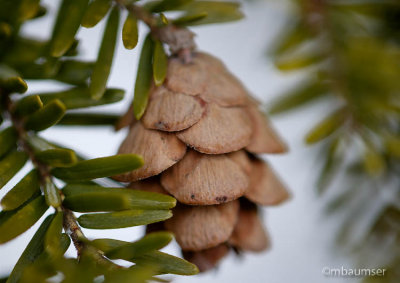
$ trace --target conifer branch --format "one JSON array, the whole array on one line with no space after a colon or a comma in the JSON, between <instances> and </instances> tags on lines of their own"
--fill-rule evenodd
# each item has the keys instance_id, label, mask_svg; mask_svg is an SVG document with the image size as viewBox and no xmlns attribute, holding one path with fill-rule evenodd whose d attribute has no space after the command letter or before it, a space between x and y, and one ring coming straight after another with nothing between
<instances>
[{"instance_id":1,"label":"conifer branch","mask_svg":"<svg viewBox=\"0 0 400 283\"><path fill-rule=\"evenodd\" d=\"M44 220L18 261L10 275L11 282L18 282L25 275L37 283L43 276L40 269L44 263L53 271L64 275L66 281L83 273L92 279L100 274L108 277L106 281L119 282L120 276L136 279L137 273L151 266L146 276L147 280L160 273L191 275L199 272L196 266L182 259L157 251L171 241L173 234L165 232L146 236L132 243L111 239L97 239L90 242L84 235L80 227L92 229L113 229L145 225L168 219L172 216L171 210L176 204L176 200L170 196L111 188L84 183L91 180L124 174L140 168L144 162L141 155L130 153L81 161L72 149L56 146L37 136L36 132L58 125L107 125L115 123L115 118L109 115L85 113L73 114L70 110L102 105L119 101L123 98L124 90L107 88L107 82L111 69L119 28L120 10L127 10L128 14L122 30L122 40L126 49L134 49L138 42L138 22L143 22L149 29L141 51L138 74L135 84L135 99L132 107L136 118L140 118L145 111L151 84L161 85L167 77L168 57L179 57L183 65L191 60L195 45L193 39L194 35L186 26L234 21L243 18L238 5L230 2L164 1L149 3L141 6L131 1L117 0L111 1L63 0L56 16L51 38L47 41L36 40L19 35L18 28L24 21L43 15L39 1L30 4L30 9L20 9L20 3L0 5L6 11L13 5L14 15L0 18L10 30L9 34L1 39L2 61L0 73L0 121L4 117L11 125L1 131L0 159L5 177L0 180L0 188L6 185L21 169L28 160L32 162L34 169L20 180L2 199L2 217L0 243L8 242L27 230L39 220L51 205L56 211ZM85 62L73 57L78 54L76 34L80 26L91 29L107 15L107 20L96 62ZM36 94L14 99L10 94L27 92L27 86L25 80L56 80L70 85L69 89L58 92ZM77 251L77 259L68 259L63 256L70 245L71 239ZM114 264L112 259L125 259L135 264L127 268ZM162 13L171 11L183 11L178 18L168 18ZM58 179L67 184L59 189L54 185ZM132 247L144 252L131 255ZM24 50L34 50L26 58ZM89 212L78 217L74 212ZM14 229L14 222L20 222L21 226ZM36 271L40 279L33 278ZM164 52L167 45L171 52Z\"/></svg>"},{"instance_id":2,"label":"conifer branch","mask_svg":"<svg viewBox=\"0 0 400 283\"><path fill-rule=\"evenodd\" d=\"M49 182L53 182L53 178L49 166L39 161L36 157L34 150L28 141L28 133L24 127L22 119L13 113L14 104L8 94L2 95L5 113L9 118L17 133L18 139L18 143L23 151L27 154L34 167L38 170L40 183L42 187ZM82 240L85 237L80 227L77 222L77 220L72 211L61 205L58 207L53 207L58 211L62 211L64 216L63 221L63 225L64 229L71 239L77 251L78 259L79 259L83 251L86 247ZM57 189L57 191L60 195L62 201L65 197L61 190ZM102 257L100 251L96 250L99 258ZM0 93L4 93L4 91L0 91Z\"/></svg>"}]
</instances>

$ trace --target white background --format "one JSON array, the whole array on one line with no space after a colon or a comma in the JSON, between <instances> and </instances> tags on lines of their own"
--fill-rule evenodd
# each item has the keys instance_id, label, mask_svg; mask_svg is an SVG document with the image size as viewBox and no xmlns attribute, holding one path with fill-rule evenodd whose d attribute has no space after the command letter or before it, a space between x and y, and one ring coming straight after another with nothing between
<instances>
[{"instance_id":1,"label":"white background","mask_svg":"<svg viewBox=\"0 0 400 283\"><path fill-rule=\"evenodd\" d=\"M317 283L324 282L355 282L350 279L338 279L324 277L321 271L323 267L351 267L350 263L337 255L331 245L335 231L336 223L323 216L321 210L322 201L315 196L314 180L319 169L315 148L307 148L303 143L303 135L321 116L325 109L321 105L312 112L307 108L290 115L281 116L272 118L273 123L290 146L290 153L282 156L265 156L270 162L291 190L293 197L288 203L278 207L264 209L264 221L271 235L272 247L270 251L260 254L247 254L240 259L231 254L223 262L217 270L201 275L190 277L173 277L175 282L261 282L278 283L301 282ZM266 48L272 44L282 29L290 11L284 1L251 1L243 5L243 10L246 15L245 19L235 23L194 28L199 49L210 53L222 59L231 71L242 80L250 92L266 103L290 87L301 78L301 74L293 75L283 75L275 70L270 60L266 55ZM112 129L106 128L91 129L71 128L57 128L42 133L49 139L63 143L90 157L108 156L115 153L126 132L115 133ZM123 113L131 99L137 66L138 50L127 51L123 47L120 39L108 86L124 88L128 92L125 100L112 106L100 107L100 110ZM28 240L37 228L37 224L29 231L10 242L0 247L0 275L4 275L11 270L24 248ZM104 25L104 21L92 29L80 29L78 36L81 40L80 47L83 52L82 58L92 60L96 58L101 35ZM105 231L84 230L88 237L112 237L132 241L138 238L142 233L140 227ZM29 28L22 29L27 34L46 39L51 33L52 19L47 18L32 22ZM29 92L60 89L65 86L54 83L39 83L31 82L29 86ZM56 10L58 1L43 1L52 15ZM168 253L179 254L177 246L174 242L165 249ZM71 247L67 255L74 256L76 251ZM0 191L0 198L7 192L7 188ZM146 28L141 25L141 36Z\"/></svg>"}]
</instances>

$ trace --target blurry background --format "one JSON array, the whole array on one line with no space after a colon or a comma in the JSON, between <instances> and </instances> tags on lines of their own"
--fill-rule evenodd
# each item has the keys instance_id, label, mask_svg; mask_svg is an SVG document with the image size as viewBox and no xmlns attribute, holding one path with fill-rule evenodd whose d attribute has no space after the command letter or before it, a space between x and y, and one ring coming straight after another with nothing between
<instances>
[{"instance_id":1,"label":"blurry background","mask_svg":"<svg viewBox=\"0 0 400 283\"><path fill-rule=\"evenodd\" d=\"M362 245L364 236L375 224L379 214L390 202L396 204L399 185L398 181L384 177L370 177L362 173L354 186L360 189L355 196L347 195L338 201L336 197L348 191L350 183L347 173L339 174L328 191L322 196L317 196L316 179L320 174L322 162L328 151L324 149L329 143L318 146L305 146L304 137L307 132L341 103L332 98L328 99L328 104L317 100L312 106L299 108L294 114L273 116L271 121L289 145L290 151L286 156L266 156L293 194L292 200L282 206L264 209L264 222L270 233L272 244L271 251L260 254L245 254L240 258L233 254L223 261L217 270L193 277L171 277L176 282L263 282L275 283L298 282L359 282L362 278L337 278L327 277L322 274L322 268L380 267L391 264L392 255L398 255L398 251L384 241L378 241L375 246L386 255L380 258L376 250L364 254L365 261L360 261L359 253L354 255L354 243ZM290 25L298 26L297 18L300 14L291 1L243 1L243 10L246 19L233 23L193 28L198 48L222 59L230 71L240 78L246 87L267 106L283 93L301 88L310 75L310 68L288 74L282 71L304 68L321 61L321 57L327 54L318 54L318 45L311 51L319 58L303 62L295 61L294 65L277 63L279 70L275 65L278 54L269 51L289 32ZM115 132L110 128L86 129L69 127L60 128L42 133L49 139L66 145L89 157L96 157L114 154L125 135L125 131ZM99 107L95 110L122 114L132 99L139 49L128 51L119 43L108 86L126 89L128 94L123 101L111 106ZM0 248L0 276L10 271L22 252L26 243L36 229L37 224L26 233ZM104 25L104 21L91 30L80 28L78 36L83 60L96 60L101 35ZM49 12L46 17L31 22L23 29L24 33L41 38L50 37L52 16L58 7L58 1L43 1ZM83 230L88 237L110 237L132 241L144 233L138 228L104 231ZM30 82L29 92L63 89L63 85L56 83L40 83ZM320 82L330 78L319 67L311 66L311 72L316 72ZM372 184L380 189L388 184L396 188L389 193L381 193L369 188ZM359 70L376 68L360 58ZM169 253L179 254L177 244L171 244L166 249ZM356 199L353 205L347 205L342 199ZM311 20L318 21L318 13L311 13ZM362 201L364 210L357 208L357 201ZM399 236L393 236L388 242L398 241ZM349 238L344 236L343 227L347 228ZM399 216L394 224L399 231ZM357 156L355 150L344 154ZM7 188L0 191L0 198L6 193ZM370 53L380 61L379 53ZM332 214L326 213L336 208L338 213ZM74 256L75 251L71 246L69 253ZM338 242L337 235L342 235L342 240ZM304 54L299 57L308 59ZM301 47L307 51L309 47ZM141 27L142 32L147 28ZM308 1L317 3L322 1Z\"/></svg>"}]
</instances>

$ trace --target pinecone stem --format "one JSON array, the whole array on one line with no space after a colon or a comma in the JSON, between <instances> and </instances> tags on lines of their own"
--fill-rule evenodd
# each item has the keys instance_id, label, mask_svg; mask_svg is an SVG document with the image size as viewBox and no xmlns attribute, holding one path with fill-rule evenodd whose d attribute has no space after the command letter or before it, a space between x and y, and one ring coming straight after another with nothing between
<instances>
[{"instance_id":1,"label":"pinecone stem","mask_svg":"<svg viewBox=\"0 0 400 283\"><path fill-rule=\"evenodd\" d=\"M180 57L184 63L188 63L192 61L192 53L196 46L194 40L194 33L186 28L177 26L173 24L169 23L166 25L160 25L159 17L139 6L134 4L127 4L122 0L114 0L118 5L125 8L131 13L139 20L146 24L151 31L153 37L168 45L170 49L171 55Z\"/></svg>"}]
</instances>

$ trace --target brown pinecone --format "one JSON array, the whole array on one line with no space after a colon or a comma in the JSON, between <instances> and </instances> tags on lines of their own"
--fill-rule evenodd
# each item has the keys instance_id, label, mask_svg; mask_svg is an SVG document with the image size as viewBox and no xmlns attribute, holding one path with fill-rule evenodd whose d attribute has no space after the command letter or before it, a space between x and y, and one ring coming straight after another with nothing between
<instances>
[{"instance_id":1,"label":"brown pinecone","mask_svg":"<svg viewBox=\"0 0 400 283\"><path fill-rule=\"evenodd\" d=\"M205 53L194 53L192 62L188 64L182 63L179 58L169 58L167 77L162 86L152 88L147 109L141 121L131 121L128 135L119 149L119 153L135 153L143 156L145 163L142 168L114 177L119 181L131 183L131 188L171 194L179 201L173 217L165 222L163 227L150 225L148 229L168 229L174 233L177 241L181 247L185 258L197 264L202 271L212 268L232 247L237 250L260 251L265 250L269 245L268 237L258 216L257 205L276 205L286 200L290 195L272 170L264 161L255 155L262 153L282 153L286 151L286 147L272 128L256 102L234 76L228 72L221 61ZM120 126L132 120L132 116L128 113L122 121Z\"/></svg>"}]
</instances>

